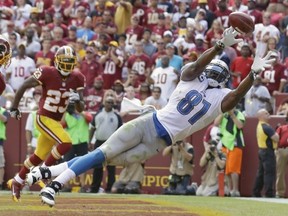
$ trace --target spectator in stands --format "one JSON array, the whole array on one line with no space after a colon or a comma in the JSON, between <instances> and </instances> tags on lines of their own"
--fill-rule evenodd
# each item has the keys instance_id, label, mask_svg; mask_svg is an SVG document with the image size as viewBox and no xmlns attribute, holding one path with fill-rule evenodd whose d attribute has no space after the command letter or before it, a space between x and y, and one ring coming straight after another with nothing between
<instances>
[{"instance_id":1,"label":"spectator in stands","mask_svg":"<svg viewBox=\"0 0 288 216\"><path fill-rule=\"evenodd\" d=\"M276 197L280 198L284 198L286 190L285 175L287 173L288 161L288 123L287 125L288 119L288 113L286 113L286 123L283 123L285 124L279 126L276 130L276 132L279 136L279 140L277 149L275 150L276 160Z\"/></svg>"},{"instance_id":2,"label":"spectator in stands","mask_svg":"<svg viewBox=\"0 0 288 216\"><path fill-rule=\"evenodd\" d=\"M193 49L196 47L195 43L195 35L194 37L195 32L193 28L187 28L186 33L184 37L179 37L174 41L173 45L177 47L177 51L178 55L182 56L187 53L188 50Z\"/></svg>"},{"instance_id":3,"label":"spectator in stands","mask_svg":"<svg viewBox=\"0 0 288 216\"><path fill-rule=\"evenodd\" d=\"M229 16L231 12L232 14L232 11L228 9L228 5L227 0L219 0L217 4L218 8L215 12L214 12L218 20L220 20L222 24L223 28L225 28L225 30L228 26L229 28Z\"/></svg>"},{"instance_id":4,"label":"spectator in stands","mask_svg":"<svg viewBox=\"0 0 288 216\"><path fill-rule=\"evenodd\" d=\"M80 70L82 74L86 77L86 89L93 87L93 83L95 78L103 73L103 68L101 64L95 59L95 51L93 47L91 46L87 46L86 49L86 54L83 60L80 65Z\"/></svg>"},{"instance_id":5,"label":"spectator in stands","mask_svg":"<svg viewBox=\"0 0 288 216\"><path fill-rule=\"evenodd\" d=\"M7 110L5 108L1 107L0 108L0 126L1 130L0 135L0 190L4 189L3 184L4 180L5 168L5 163L4 148L3 148L5 140L6 140L6 124L8 120L9 116L9 114Z\"/></svg>"},{"instance_id":6,"label":"spectator in stands","mask_svg":"<svg viewBox=\"0 0 288 216\"><path fill-rule=\"evenodd\" d=\"M255 25L255 29L253 33L254 39L254 40L256 43L256 51L255 55L257 55L261 57L265 54L268 44L267 45L268 39L271 37L275 37L278 41L280 37L280 32L278 28L271 24L271 13L267 12L264 12L263 15L263 23L259 23Z\"/></svg>"},{"instance_id":7,"label":"spectator in stands","mask_svg":"<svg viewBox=\"0 0 288 216\"><path fill-rule=\"evenodd\" d=\"M262 188L264 190L264 197L275 197L275 184L276 162L274 150L277 148L277 143L279 140L279 135L275 131L269 124L270 115L268 111L264 109L260 109L257 114L258 122L256 134L257 138L258 148L259 148L258 153L259 163L255 183L253 189L253 197L261 197Z\"/></svg>"},{"instance_id":8,"label":"spectator in stands","mask_svg":"<svg viewBox=\"0 0 288 216\"><path fill-rule=\"evenodd\" d=\"M19 44L21 40L21 36L15 29L15 23L12 21L8 21L7 24L7 28L6 28L7 30L6 31L2 31L1 35L5 38L8 39L10 38L8 37L12 34L15 34L16 36L16 44ZM2 20L1 21L2 23Z\"/></svg>"},{"instance_id":9,"label":"spectator in stands","mask_svg":"<svg viewBox=\"0 0 288 216\"><path fill-rule=\"evenodd\" d=\"M157 46L157 52L152 55L151 60L152 68L154 68L158 60L161 59L162 56L166 55L165 44L164 39L161 38L156 40L158 41L156 42ZM165 31L164 34L166 33L167 35L167 31ZM169 31L168 31L169 33L171 32ZM172 33L171 34L172 36Z\"/></svg>"},{"instance_id":10,"label":"spectator in stands","mask_svg":"<svg viewBox=\"0 0 288 216\"><path fill-rule=\"evenodd\" d=\"M74 46L76 45L77 37L76 32L77 34L77 27L72 25L70 27L69 25L68 32L68 36L62 39L68 44L68 43L71 44L71 43L74 44Z\"/></svg>"},{"instance_id":11,"label":"spectator in stands","mask_svg":"<svg viewBox=\"0 0 288 216\"><path fill-rule=\"evenodd\" d=\"M7 24L12 20L13 14L13 10L12 8L14 4L13 0L0 0L0 4L2 9L2 13L0 15L1 22L0 23L0 32L1 34L7 31Z\"/></svg>"},{"instance_id":12,"label":"spectator in stands","mask_svg":"<svg viewBox=\"0 0 288 216\"><path fill-rule=\"evenodd\" d=\"M106 10L103 12L102 21L103 22L101 22L104 28L103 29L103 33L107 34L112 38L114 38L114 34L118 33L117 32L117 27L114 22L113 15L111 14L113 14L110 10Z\"/></svg>"},{"instance_id":13,"label":"spectator in stands","mask_svg":"<svg viewBox=\"0 0 288 216\"><path fill-rule=\"evenodd\" d=\"M149 3L148 8L145 12L147 19L145 24L144 22L144 26L147 28L152 30L157 24L158 23L158 19L159 15L164 13L164 11L163 10L158 8L158 0L150 0L150 5Z\"/></svg>"},{"instance_id":14,"label":"spectator in stands","mask_svg":"<svg viewBox=\"0 0 288 216\"><path fill-rule=\"evenodd\" d=\"M83 26L83 27L78 29L76 33L76 35L78 39L80 38L84 40L86 44L87 43L89 42L87 41L91 41L95 35L95 33L92 29L91 31L92 25L92 21L91 17L87 16L84 21Z\"/></svg>"},{"instance_id":15,"label":"spectator in stands","mask_svg":"<svg viewBox=\"0 0 288 216\"><path fill-rule=\"evenodd\" d=\"M10 46L12 50L12 57L16 57L18 55L17 42L16 43L17 39L17 36L15 32L12 32L10 35L9 33L8 40L10 44Z\"/></svg>"},{"instance_id":16,"label":"spectator in stands","mask_svg":"<svg viewBox=\"0 0 288 216\"><path fill-rule=\"evenodd\" d=\"M120 111L121 103L125 94L125 88L124 90L125 85L120 81L122 80L116 80L113 85L112 88L114 90L115 94L115 104L114 108L118 110L119 111Z\"/></svg>"},{"instance_id":17,"label":"spectator in stands","mask_svg":"<svg viewBox=\"0 0 288 216\"><path fill-rule=\"evenodd\" d=\"M116 26L117 30L117 34L123 34L128 26L131 24L131 19L133 7L129 0L120 0L116 6L116 8L114 16L114 22Z\"/></svg>"},{"instance_id":18,"label":"spectator in stands","mask_svg":"<svg viewBox=\"0 0 288 216\"><path fill-rule=\"evenodd\" d=\"M270 58L276 59L274 60L276 61L272 62L271 67L264 70L261 74L262 81L267 88L268 88L269 92L272 97L272 105L274 111L275 109L275 96L280 93L284 92L284 87L287 81L287 76L285 70L286 70L285 66L280 63L279 60L278 51L274 50L276 51L273 51Z\"/></svg>"},{"instance_id":19,"label":"spectator in stands","mask_svg":"<svg viewBox=\"0 0 288 216\"><path fill-rule=\"evenodd\" d=\"M256 0L248 0L247 4L248 8L248 12L247 10L248 15L250 15L255 24L262 23L262 12L256 9Z\"/></svg>"},{"instance_id":20,"label":"spectator in stands","mask_svg":"<svg viewBox=\"0 0 288 216\"><path fill-rule=\"evenodd\" d=\"M175 48L173 44L170 43L166 45L166 54L169 58L169 66L171 66L178 72L176 73L180 75L180 71L182 66L183 66L183 58L178 55L175 55ZM156 67L160 67L162 65L161 61L163 60L159 60L156 64Z\"/></svg>"},{"instance_id":21,"label":"spectator in stands","mask_svg":"<svg viewBox=\"0 0 288 216\"><path fill-rule=\"evenodd\" d=\"M69 25L76 26L78 28L83 28L84 26L85 18L86 18L88 14L88 10L86 9L84 5L79 4L76 9L75 12L76 10L76 17L71 19L70 20Z\"/></svg>"},{"instance_id":22,"label":"spectator in stands","mask_svg":"<svg viewBox=\"0 0 288 216\"><path fill-rule=\"evenodd\" d=\"M128 77L125 83L123 84L125 88L129 86L133 86L135 89L135 90L139 91L140 85L141 85L141 81L139 79L139 75L138 71L137 71L134 69L132 69L132 70L128 72Z\"/></svg>"},{"instance_id":23,"label":"spectator in stands","mask_svg":"<svg viewBox=\"0 0 288 216\"><path fill-rule=\"evenodd\" d=\"M84 39L82 38L77 38L75 47L73 47L75 50L78 57L78 60L80 64L81 64L81 63L84 59L86 55L86 43ZM69 45L72 46L72 44Z\"/></svg>"},{"instance_id":24,"label":"spectator in stands","mask_svg":"<svg viewBox=\"0 0 288 216\"><path fill-rule=\"evenodd\" d=\"M164 32L166 31L165 20L166 19L164 14L159 14L158 18L158 22L156 26L152 27L154 28L150 30L152 33L152 40L154 43L157 39L162 38Z\"/></svg>"},{"instance_id":25,"label":"spectator in stands","mask_svg":"<svg viewBox=\"0 0 288 216\"><path fill-rule=\"evenodd\" d=\"M282 102L279 106L276 111L276 115L280 115L284 116L282 115L286 116L288 113L288 100L286 100Z\"/></svg>"},{"instance_id":26,"label":"spectator in stands","mask_svg":"<svg viewBox=\"0 0 288 216\"><path fill-rule=\"evenodd\" d=\"M234 12L245 12L243 13L247 12L248 8L249 7L245 5L242 1L243 0L234 0L234 5L230 6L229 9L230 10Z\"/></svg>"},{"instance_id":27,"label":"spectator in stands","mask_svg":"<svg viewBox=\"0 0 288 216\"><path fill-rule=\"evenodd\" d=\"M277 49L278 39L275 37L269 37L267 41L267 48L265 52L264 57L269 51L273 51L278 52L278 56L280 62L282 58L281 55L281 54Z\"/></svg>"},{"instance_id":28,"label":"spectator in stands","mask_svg":"<svg viewBox=\"0 0 288 216\"><path fill-rule=\"evenodd\" d=\"M190 14L189 13L189 6L188 6L186 1L180 1L178 4L178 8L177 12L173 13L172 20L173 24L177 24L179 20L181 17L185 17L188 18Z\"/></svg>"},{"instance_id":29,"label":"spectator in stands","mask_svg":"<svg viewBox=\"0 0 288 216\"><path fill-rule=\"evenodd\" d=\"M213 134L214 131L219 131L219 127L212 125L205 131L209 134L205 133L204 146L205 151L201 158L199 163L200 167L204 170L204 172L201 177L201 183L196 192L196 196L217 196L219 192L219 186L218 175L225 170L226 159L226 155L221 151L221 146L219 133ZM229 194L229 191L226 191L226 194ZM224 189L228 190L227 188Z\"/></svg>"},{"instance_id":30,"label":"spectator in stands","mask_svg":"<svg viewBox=\"0 0 288 216\"><path fill-rule=\"evenodd\" d=\"M108 50L105 54L100 57L99 62L99 63L103 65L104 70L102 75L104 80L103 87L105 89L111 89L112 86L115 81L119 79L120 81L122 78L122 74L123 60L123 56L120 55L116 52L118 47L118 42L116 41L111 41L110 43L109 41L109 46Z\"/></svg>"},{"instance_id":31,"label":"spectator in stands","mask_svg":"<svg viewBox=\"0 0 288 216\"><path fill-rule=\"evenodd\" d=\"M232 61L230 68L230 72L232 76L232 85L233 89L237 88L241 81L249 74L251 66L252 66L253 60L251 56L251 50L249 44L245 43L244 43L241 48L241 56L235 58L234 61Z\"/></svg>"},{"instance_id":32,"label":"spectator in stands","mask_svg":"<svg viewBox=\"0 0 288 216\"><path fill-rule=\"evenodd\" d=\"M44 65L49 66L53 66L54 64L54 60L55 52L54 54L51 50L51 40L49 39L44 39L42 42L42 50L36 53L35 57L36 67L38 67Z\"/></svg>"},{"instance_id":33,"label":"spectator in stands","mask_svg":"<svg viewBox=\"0 0 288 216\"><path fill-rule=\"evenodd\" d=\"M84 96L85 106L85 110L89 111L90 112L97 112L100 110L101 106L101 104L103 104L104 93L103 86L103 81L104 83L102 76L98 75L100 76L95 77L93 81L94 81L93 85L94 86L86 90Z\"/></svg>"},{"instance_id":34,"label":"spectator in stands","mask_svg":"<svg viewBox=\"0 0 288 216\"><path fill-rule=\"evenodd\" d=\"M173 38L173 34L171 30L166 30L163 34L163 38L165 46L170 43L173 43L174 39Z\"/></svg>"},{"instance_id":35,"label":"spectator in stands","mask_svg":"<svg viewBox=\"0 0 288 216\"><path fill-rule=\"evenodd\" d=\"M245 96L245 115L249 117L256 117L258 111L262 109L267 109L269 113L273 112L273 110L271 102L271 96L267 88L267 87L262 84L262 80L260 76L257 76L254 81L252 86Z\"/></svg>"},{"instance_id":36,"label":"spectator in stands","mask_svg":"<svg viewBox=\"0 0 288 216\"><path fill-rule=\"evenodd\" d=\"M234 108L226 113L219 115L215 121L215 125L219 125L221 135L222 133L221 141L224 147L223 151L227 154L227 159L226 164L225 173L228 179L228 185L230 192L230 196L235 197L240 197L239 186L239 177L241 173L242 161L243 148L245 147L243 135L243 128L245 124L245 117L243 113L239 110Z\"/></svg>"},{"instance_id":37,"label":"spectator in stands","mask_svg":"<svg viewBox=\"0 0 288 216\"><path fill-rule=\"evenodd\" d=\"M119 175L119 179L114 183L111 189L111 193L116 193L135 194L140 194L141 192L142 182L144 179L145 171L144 167L144 163L134 163L130 164L127 164L127 166L124 166Z\"/></svg>"},{"instance_id":38,"label":"spectator in stands","mask_svg":"<svg viewBox=\"0 0 288 216\"><path fill-rule=\"evenodd\" d=\"M25 31L26 40L23 42L21 43L24 43L26 47L26 55L31 58L34 59L36 53L40 51L41 49L41 45L38 41L34 40L34 38L35 32L33 28L29 27L27 27Z\"/></svg>"},{"instance_id":39,"label":"spectator in stands","mask_svg":"<svg viewBox=\"0 0 288 216\"><path fill-rule=\"evenodd\" d=\"M17 0L16 3L16 5L12 7L13 11L13 18L15 25L15 27L17 32L21 32L23 31L25 26L24 24L29 20L31 8L31 5L29 4L24 0Z\"/></svg>"},{"instance_id":40,"label":"spectator in stands","mask_svg":"<svg viewBox=\"0 0 288 216\"><path fill-rule=\"evenodd\" d=\"M72 146L68 152L64 155L64 161L68 161L77 156L81 156L84 155L88 153L89 131L89 124L93 118L91 114L92 113L86 112L79 113L75 108L75 103L69 103L66 111L61 121L62 124L70 136L72 140ZM80 182L80 187L81 187L79 192L86 192L85 183L85 173L84 173L79 176Z\"/></svg>"},{"instance_id":41,"label":"spectator in stands","mask_svg":"<svg viewBox=\"0 0 288 216\"><path fill-rule=\"evenodd\" d=\"M153 84L158 87L161 88L161 97L167 101L169 100L169 98L176 87L177 84L179 79L179 76L176 70L171 66L168 65L170 65L170 61L168 56L166 55L161 58L161 66L157 68L154 69L151 75L151 77L154 82Z\"/></svg>"},{"instance_id":42,"label":"spectator in stands","mask_svg":"<svg viewBox=\"0 0 288 216\"><path fill-rule=\"evenodd\" d=\"M35 65L34 60L27 56L26 55L26 48L24 44L20 43L18 46L18 56L15 57L11 59L11 63L9 67L7 68L6 73L6 79L10 84L14 90L15 91L17 90L24 81L25 79L31 75L31 73L35 71Z\"/></svg>"},{"instance_id":43,"label":"spectator in stands","mask_svg":"<svg viewBox=\"0 0 288 216\"><path fill-rule=\"evenodd\" d=\"M197 34L195 37L195 47L187 51L189 52L185 53L189 55L192 53L190 52L195 52L197 56L200 56L207 48L207 43L206 43L203 35L201 34Z\"/></svg>"},{"instance_id":44,"label":"spectator in stands","mask_svg":"<svg viewBox=\"0 0 288 216\"><path fill-rule=\"evenodd\" d=\"M146 23L146 19L148 7L145 3L144 5L144 1L140 0L132 0L131 3L133 6L133 15L135 15L135 14L139 16L140 22L139 20L139 25L144 26Z\"/></svg>"},{"instance_id":45,"label":"spectator in stands","mask_svg":"<svg viewBox=\"0 0 288 216\"><path fill-rule=\"evenodd\" d=\"M66 42L64 40L64 32L62 28L58 26L57 26L53 28L52 33L51 50L52 52L56 53L57 50L62 46L66 45Z\"/></svg>"},{"instance_id":46,"label":"spectator in stands","mask_svg":"<svg viewBox=\"0 0 288 216\"><path fill-rule=\"evenodd\" d=\"M139 26L140 19L138 15L137 14L133 14L131 18L131 25L129 26L125 29L125 33L127 38L126 41L127 46L128 44L128 49L131 50L133 46L136 41L140 41L142 38L144 31L144 27L140 25Z\"/></svg>"},{"instance_id":47,"label":"spectator in stands","mask_svg":"<svg viewBox=\"0 0 288 216\"><path fill-rule=\"evenodd\" d=\"M169 167L170 175L168 179L169 183L168 187L164 189L164 194L179 195L196 195L196 188L189 188L188 186L190 185L194 167L193 161L194 157L194 151L193 146L189 143L181 140L176 142L176 143L165 148L162 153L163 156L171 156L170 169Z\"/></svg>"},{"instance_id":48,"label":"spectator in stands","mask_svg":"<svg viewBox=\"0 0 288 216\"><path fill-rule=\"evenodd\" d=\"M140 99L142 105L143 105L146 99L151 96L151 91L150 84L145 82L144 82L142 83L141 84L139 90L136 96L139 100Z\"/></svg>"},{"instance_id":49,"label":"spectator in stands","mask_svg":"<svg viewBox=\"0 0 288 216\"><path fill-rule=\"evenodd\" d=\"M130 73L132 69L137 70L139 75L138 77L140 82L144 82L150 74L151 70L151 64L150 57L146 54L144 52L144 47L143 42L139 41L136 41L134 45L135 49L135 54L132 55L128 58L127 63L128 72Z\"/></svg>"},{"instance_id":50,"label":"spectator in stands","mask_svg":"<svg viewBox=\"0 0 288 216\"><path fill-rule=\"evenodd\" d=\"M167 104L167 100L163 99L163 97L161 95L161 88L156 86L154 86L152 90L152 95L146 98L144 102L144 105L150 105L154 106L157 110L161 109Z\"/></svg>"},{"instance_id":51,"label":"spectator in stands","mask_svg":"<svg viewBox=\"0 0 288 216\"><path fill-rule=\"evenodd\" d=\"M122 120L120 116L112 109L116 100L112 97L105 97L104 100L104 105L103 109L96 113L91 123L90 136L90 143L95 149L102 145L122 124ZM91 193L98 193L102 180L103 176L103 167L94 168L93 177L93 181L91 185ZM115 181L115 166L107 166L108 174L108 180L105 192L110 192L113 185ZM91 142L94 135L97 142L93 143Z\"/></svg>"},{"instance_id":52,"label":"spectator in stands","mask_svg":"<svg viewBox=\"0 0 288 216\"><path fill-rule=\"evenodd\" d=\"M200 8L197 12L195 18L194 17L195 25L195 33L198 34L202 34L204 36L206 32L208 29L208 22L206 20L206 10L202 8Z\"/></svg>"},{"instance_id":53,"label":"spectator in stands","mask_svg":"<svg viewBox=\"0 0 288 216\"><path fill-rule=\"evenodd\" d=\"M145 29L143 33L142 39L143 47L143 51L146 55L150 57L151 56L155 53L156 53L156 48L154 44L152 42L156 41L154 40L152 41L151 37L151 33L152 33L150 29Z\"/></svg>"},{"instance_id":54,"label":"spectator in stands","mask_svg":"<svg viewBox=\"0 0 288 216\"><path fill-rule=\"evenodd\" d=\"M39 38L40 42L41 42L46 39L48 39L52 40L53 38L52 33L49 28L48 26L42 26L41 31L40 37Z\"/></svg>"},{"instance_id":55,"label":"spectator in stands","mask_svg":"<svg viewBox=\"0 0 288 216\"><path fill-rule=\"evenodd\" d=\"M214 12L216 9L216 1L209 1L209 2L206 0L198 0L198 7L195 6L195 7L192 6L193 9L190 14L190 17L195 18L196 14L197 14L198 10L203 9L205 10L206 14L205 19L207 20L208 24L208 28L210 28L212 24L213 20L215 20L217 18L214 13ZM196 2L195 0L194 3Z\"/></svg>"},{"instance_id":56,"label":"spectator in stands","mask_svg":"<svg viewBox=\"0 0 288 216\"><path fill-rule=\"evenodd\" d=\"M56 12L53 17L53 22L46 25L49 27L50 31L51 31L56 27L60 27L63 31L63 37L67 37L68 33L68 29L66 24L63 23L63 17L61 13L62 12Z\"/></svg>"},{"instance_id":57,"label":"spectator in stands","mask_svg":"<svg viewBox=\"0 0 288 216\"><path fill-rule=\"evenodd\" d=\"M212 24L212 25L208 30L206 34L206 36L205 40L207 41L208 45L208 47L212 47L212 44L214 44L214 42L220 39L224 30L224 29L221 22L219 21L221 20L215 19Z\"/></svg>"}]
</instances>

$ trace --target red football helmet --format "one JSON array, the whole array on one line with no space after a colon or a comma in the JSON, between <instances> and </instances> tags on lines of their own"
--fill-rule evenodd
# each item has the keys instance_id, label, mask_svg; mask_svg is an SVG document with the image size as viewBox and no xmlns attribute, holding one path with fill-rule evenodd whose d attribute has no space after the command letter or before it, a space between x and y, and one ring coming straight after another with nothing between
<instances>
[{"instance_id":1,"label":"red football helmet","mask_svg":"<svg viewBox=\"0 0 288 216\"><path fill-rule=\"evenodd\" d=\"M4 37L0 36L0 66L4 66L2 67L6 68L10 65L11 61L12 51L11 47L9 43Z\"/></svg>"},{"instance_id":2,"label":"red football helmet","mask_svg":"<svg viewBox=\"0 0 288 216\"><path fill-rule=\"evenodd\" d=\"M61 46L57 51L55 55L55 59L54 62L55 66L58 70L63 76L68 76L73 70L77 63L77 59L75 51L69 46Z\"/></svg>"}]
</instances>

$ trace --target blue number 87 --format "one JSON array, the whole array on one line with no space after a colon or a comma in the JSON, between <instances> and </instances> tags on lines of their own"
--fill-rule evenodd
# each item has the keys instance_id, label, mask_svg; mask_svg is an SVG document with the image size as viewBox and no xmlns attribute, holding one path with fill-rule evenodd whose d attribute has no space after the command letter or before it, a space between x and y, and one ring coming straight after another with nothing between
<instances>
[{"instance_id":1,"label":"blue number 87","mask_svg":"<svg viewBox=\"0 0 288 216\"><path fill-rule=\"evenodd\" d=\"M202 116L206 114L209 109L211 105L209 102L204 99L203 98L202 94L195 90L190 90L185 96L178 104L177 107L178 112L183 115L188 115L194 108L196 106L200 103L204 104L203 105L202 108L189 119L188 122L192 125L199 120Z\"/></svg>"}]
</instances>

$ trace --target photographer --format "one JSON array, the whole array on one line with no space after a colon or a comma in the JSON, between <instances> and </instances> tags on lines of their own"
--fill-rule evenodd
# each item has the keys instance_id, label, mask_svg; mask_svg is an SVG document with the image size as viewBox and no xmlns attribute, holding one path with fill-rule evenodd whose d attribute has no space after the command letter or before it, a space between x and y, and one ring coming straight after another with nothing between
<instances>
[{"instance_id":1,"label":"photographer","mask_svg":"<svg viewBox=\"0 0 288 216\"><path fill-rule=\"evenodd\" d=\"M201 178L201 184L198 188L196 192L197 197L198 196L214 196L218 195L219 184L218 183L218 176L219 172L224 170L226 161L226 157L222 152L217 149L218 141L214 140L210 140L212 141L208 142L209 145L205 149L205 151L200 160L200 164L199 164L201 168L205 168L205 171Z\"/></svg>"},{"instance_id":2,"label":"photographer","mask_svg":"<svg viewBox=\"0 0 288 216\"><path fill-rule=\"evenodd\" d=\"M164 194L183 195L195 195L196 189L189 186L191 181L191 176L193 175L193 171L194 165L193 166L194 151L193 147L189 142L179 141L174 144L165 148L163 151L163 156L171 155L171 159L170 170L171 175L169 177L169 186L164 189Z\"/></svg>"}]
</instances>

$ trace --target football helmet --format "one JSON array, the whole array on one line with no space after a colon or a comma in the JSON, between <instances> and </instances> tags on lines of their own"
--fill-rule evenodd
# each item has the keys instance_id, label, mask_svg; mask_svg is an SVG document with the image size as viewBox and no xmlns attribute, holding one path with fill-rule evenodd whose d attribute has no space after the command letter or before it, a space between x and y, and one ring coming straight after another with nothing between
<instances>
[{"instance_id":1,"label":"football helmet","mask_svg":"<svg viewBox=\"0 0 288 216\"><path fill-rule=\"evenodd\" d=\"M217 59L213 59L206 67L204 70L204 72L208 80L209 86L214 87L223 87L224 85L228 80L230 76L229 71L229 69L227 65L224 61Z\"/></svg>"},{"instance_id":2,"label":"football helmet","mask_svg":"<svg viewBox=\"0 0 288 216\"><path fill-rule=\"evenodd\" d=\"M0 66L4 66L2 67L6 68L10 65L11 61L12 51L11 47L9 43L4 37L0 36Z\"/></svg>"},{"instance_id":3,"label":"football helmet","mask_svg":"<svg viewBox=\"0 0 288 216\"><path fill-rule=\"evenodd\" d=\"M75 51L69 46L63 46L59 48L56 53L55 56L54 64L56 68L63 76L67 76L72 72L74 68L77 63L77 59Z\"/></svg>"}]
</instances>

